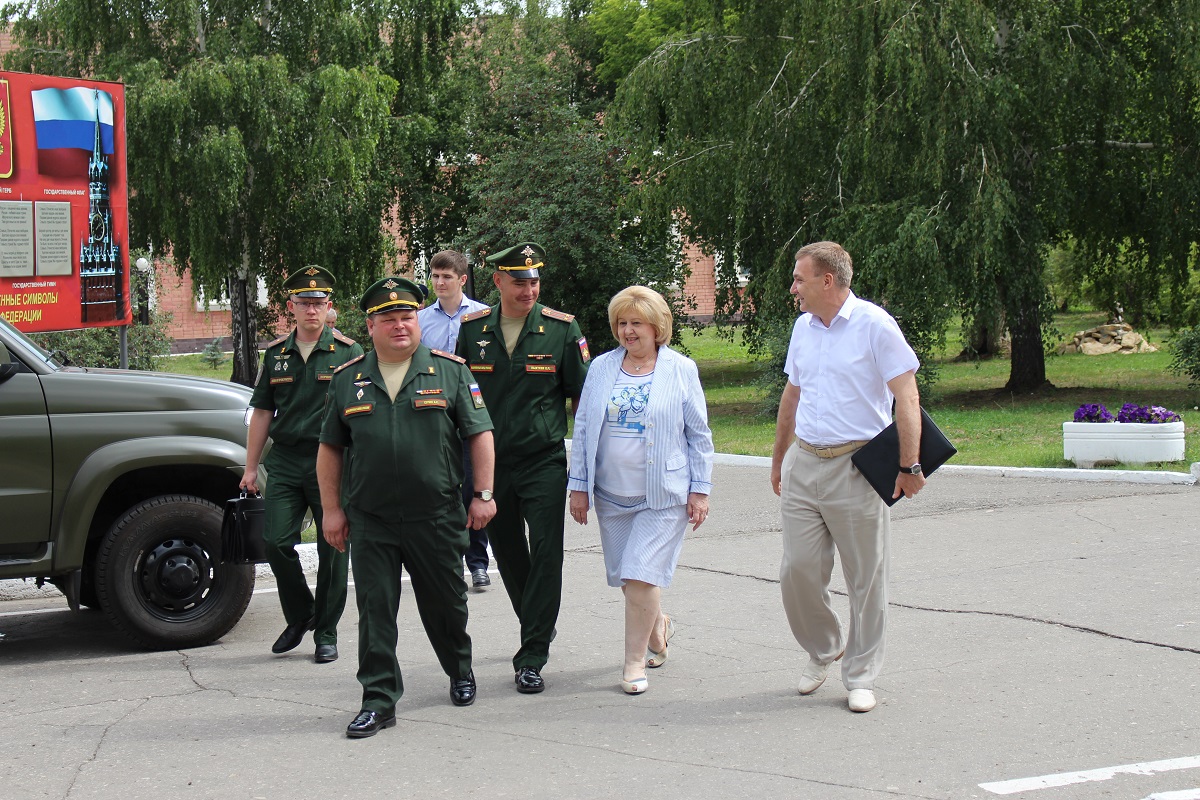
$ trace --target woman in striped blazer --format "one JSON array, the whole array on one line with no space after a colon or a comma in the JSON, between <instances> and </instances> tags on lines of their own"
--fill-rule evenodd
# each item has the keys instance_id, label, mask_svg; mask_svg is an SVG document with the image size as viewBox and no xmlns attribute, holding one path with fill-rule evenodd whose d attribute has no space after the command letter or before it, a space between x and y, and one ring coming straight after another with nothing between
<instances>
[{"instance_id":1,"label":"woman in striped blazer","mask_svg":"<svg viewBox=\"0 0 1200 800\"><path fill-rule=\"evenodd\" d=\"M575 418L569 478L571 516L582 525L593 502L599 524L608 582L625 594L625 654L621 685L627 694L639 694L647 690L646 667L660 667L667 661L667 644L674 632L674 622L661 611L660 590L670 585L689 521L696 530L708 514L713 448L705 401L695 362L666 346L672 335L672 313L663 297L647 287L633 286L621 291L609 302L610 327L620 347L596 358L589 369Z\"/></svg>"}]
</instances>

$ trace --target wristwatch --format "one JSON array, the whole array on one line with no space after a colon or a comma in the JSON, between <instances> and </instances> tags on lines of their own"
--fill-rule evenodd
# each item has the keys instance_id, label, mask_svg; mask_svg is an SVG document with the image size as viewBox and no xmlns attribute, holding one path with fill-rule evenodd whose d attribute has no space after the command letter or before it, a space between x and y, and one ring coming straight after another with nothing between
<instances>
[{"instance_id":1,"label":"wristwatch","mask_svg":"<svg viewBox=\"0 0 1200 800\"><path fill-rule=\"evenodd\" d=\"M908 467L902 466L900 468L900 472L913 475L918 475L922 474L922 467L920 463L915 463Z\"/></svg>"},{"instance_id":2,"label":"wristwatch","mask_svg":"<svg viewBox=\"0 0 1200 800\"><path fill-rule=\"evenodd\" d=\"M484 489L486 490L474 491L473 496L487 502L493 500L493 491L490 489Z\"/></svg>"}]
</instances>

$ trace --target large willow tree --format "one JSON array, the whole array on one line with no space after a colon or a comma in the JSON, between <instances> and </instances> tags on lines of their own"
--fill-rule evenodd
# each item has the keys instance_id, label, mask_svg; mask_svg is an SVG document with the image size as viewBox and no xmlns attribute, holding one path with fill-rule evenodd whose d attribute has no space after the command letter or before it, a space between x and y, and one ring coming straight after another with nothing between
<instances>
[{"instance_id":1,"label":"large willow tree","mask_svg":"<svg viewBox=\"0 0 1200 800\"><path fill-rule=\"evenodd\" d=\"M831 238L843 241L856 257L858 291L888 306L920 352L928 353L957 312L969 328L1001 323L1011 335L1010 392L1035 390L1046 384L1044 345L1048 306L1042 266L1046 248L1068 234L1107 252L1131 247L1147 253L1147 279L1179 288L1186 284L1197 219L1197 0L1165 0L1159 3L944 0L858 3L827 0L733 0L719 5L707 26L664 42L625 79L617 98L615 122L636 140L646 213L676 216L687 234L753 273L744 305L728 283L723 297L728 311L742 311L759 337L769 322L795 314L787 292L793 251L808 241Z\"/></svg>"}]
</instances>

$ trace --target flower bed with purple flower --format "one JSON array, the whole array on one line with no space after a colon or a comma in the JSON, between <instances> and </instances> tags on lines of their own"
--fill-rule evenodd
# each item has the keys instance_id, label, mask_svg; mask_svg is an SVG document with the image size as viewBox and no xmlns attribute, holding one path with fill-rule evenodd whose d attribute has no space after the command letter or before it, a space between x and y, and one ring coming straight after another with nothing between
<instances>
[{"instance_id":1,"label":"flower bed with purple flower","mask_svg":"<svg viewBox=\"0 0 1200 800\"><path fill-rule=\"evenodd\" d=\"M1181 421L1181 416L1175 412L1160 406L1144 406L1131 403L1125 403L1115 417L1115 422L1123 423L1161 424ZM1093 422L1097 423L1114 422L1114 417L1104 404L1083 404L1074 413L1074 422Z\"/></svg>"}]
</instances>

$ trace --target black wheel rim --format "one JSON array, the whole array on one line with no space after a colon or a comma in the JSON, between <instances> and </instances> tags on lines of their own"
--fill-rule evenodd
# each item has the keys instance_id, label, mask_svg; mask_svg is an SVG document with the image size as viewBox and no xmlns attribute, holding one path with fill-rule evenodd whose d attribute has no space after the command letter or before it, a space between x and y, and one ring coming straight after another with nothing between
<instances>
[{"instance_id":1,"label":"black wheel rim","mask_svg":"<svg viewBox=\"0 0 1200 800\"><path fill-rule=\"evenodd\" d=\"M164 540L144 555L139 564L136 579L143 605L152 613L162 619L176 621L195 616L213 589L214 583L214 558L199 542L191 539L173 538Z\"/></svg>"}]
</instances>

